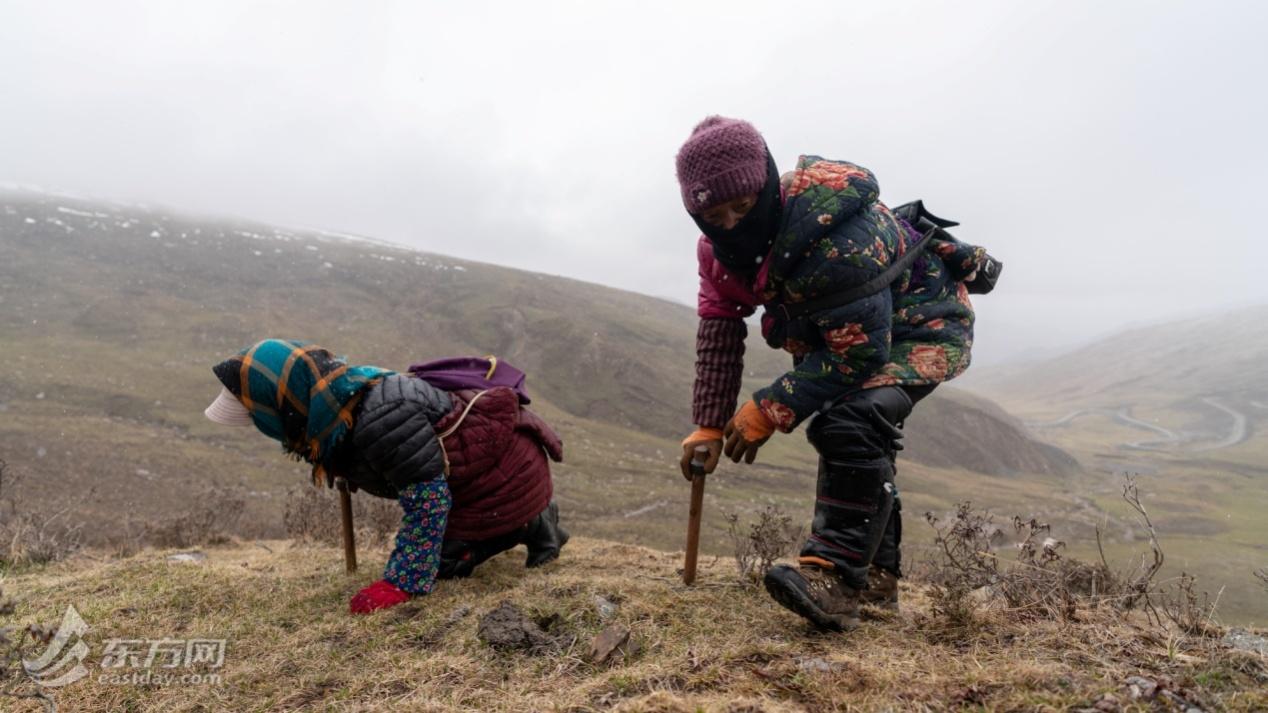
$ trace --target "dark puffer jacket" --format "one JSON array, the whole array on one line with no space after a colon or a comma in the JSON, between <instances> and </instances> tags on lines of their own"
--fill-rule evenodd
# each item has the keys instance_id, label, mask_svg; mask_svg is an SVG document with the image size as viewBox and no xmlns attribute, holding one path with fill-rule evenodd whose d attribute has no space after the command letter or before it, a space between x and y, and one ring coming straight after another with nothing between
<instances>
[{"instance_id":1,"label":"dark puffer jacket","mask_svg":"<svg viewBox=\"0 0 1268 713\"><path fill-rule=\"evenodd\" d=\"M338 463L352 485L376 495L395 498L400 489L415 483L429 481L444 475L444 452L433 425L453 410L453 400L449 394L417 379L401 375L391 375L367 391L357 414L349 441L353 447L342 449L347 460Z\"/></svg>"},{"instance_id":2,"label":"dark puffer jacket","mask_svg":"<svg viewBox=\"0 0 1268 713\"><path fill-rule=\"evenodd\" d=\"M401 487L446 476L453 500L445 537L476 541L499 536L524 525L548 506L553 491L546 454L557 461L562 459L562 445L557 435L536 416L521 407L513 390L498 388L483 392L446 392L412 376L392 375L370 389L362 401L350 435L334 456L333 471L344 475L354 487L381 497L396 498Z\"/></svg>"}]
</instances>

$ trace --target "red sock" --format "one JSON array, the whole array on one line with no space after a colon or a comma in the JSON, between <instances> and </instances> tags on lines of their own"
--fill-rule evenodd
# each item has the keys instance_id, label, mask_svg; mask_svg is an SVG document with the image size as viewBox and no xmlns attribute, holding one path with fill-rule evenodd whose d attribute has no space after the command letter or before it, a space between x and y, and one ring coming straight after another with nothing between
<instances>
[{"instance_id":1,"label":"red sock","mask_svg":"<svg viewBox=\"0 0 1268 713\"><path fill-rule=\"evenodd\" d=\"M349 605L350 612L356 614L367 614L377 610L388 608L404 602L410 599L410 595L385 580L378 580L361 590L351 598Z\"/></svg>"}]
</instances>

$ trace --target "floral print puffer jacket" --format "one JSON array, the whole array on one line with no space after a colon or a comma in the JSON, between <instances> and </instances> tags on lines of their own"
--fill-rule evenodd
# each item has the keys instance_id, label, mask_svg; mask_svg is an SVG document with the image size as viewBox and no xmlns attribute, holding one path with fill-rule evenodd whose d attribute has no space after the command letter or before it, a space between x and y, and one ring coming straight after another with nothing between
<instances>
[{"instance_id":1,"label":"floral print puffer jacket","mask_svg":"<svg viewBox=\"0 0 1268 713\"><path fill-rule=\"evenodd\" d=\"M780 431L789 432L809 416L850 392L882 386L935 384L954 378L969 366L975 315L963 281L979 267L986 250L957 240L936 240L887 291L809 316L810 329L786 331L770 317L763 318L763 335L794 355L794 367L768 387L758 390L752 397ZM753 284L748 284L715 261L707 241L702 237L698 253L701 282L698 313L702 319L701 336L714 331L705 328L715 320L741 320L754 312L757 305L781 301L791 304L852 288L881 273L920 236L879 201L878 183L870 171L850 163L803 155L785 190L783 220L771 253ZM700 345L696 400L711 399L704 371L721 345Z\"/></svg>"}]
</instances>

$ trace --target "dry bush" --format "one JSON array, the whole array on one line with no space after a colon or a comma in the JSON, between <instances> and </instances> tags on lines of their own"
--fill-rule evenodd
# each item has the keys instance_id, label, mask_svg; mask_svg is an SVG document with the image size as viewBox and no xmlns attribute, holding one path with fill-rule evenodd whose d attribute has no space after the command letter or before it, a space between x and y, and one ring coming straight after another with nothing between
<instances>
[{"instance_id":1,"label":"dry bush","mask_svg":"<svg viewBox=\"0 0 1268 713\"><path fill-rule=\"evenodd\" d=\"M1015 534L1020 537L1016 561L1001 575L998 588L1011 614L1024 618L1074 620L1079 601L1095 601L1108 594L1114 585L1114 578L1105 565L1093 565L1061 555L1066 544L1049 536L1051 527L1034 519L1026 520L1014 516L1013 525Z\"/></svg>"},{"instance_id":2,"label":"dry bush","mask_svg":"<svg viewBox=\"0 0 1268 713\"><path fill-rule=\"evenodd\" d=\"M999 562L994 552L993 541L999 538L1000 532L993 522L993 516L988 512L975 510L969 501L958 504L955 514L949 522L944 522L930 512L925 514L926 520L935 532L936 553L928 563L923 576L929 584L929 594L933 615L953 631L966 631L972 629L977 623L976 611L980 604L979 591L985 591L999 581Z\"/></svg>"},{"instance_id":3,"label":"dry bush","mask_svg":"<svg viewBox=\"0 0 1268 713\"><path fill-rule=\"evenodd\" d=\"M297 541L336 545L342 542L341 517L337 492L330 489L306 486L290 491L285 505L284 524L287 535ZM373 545L389 542L400 526L403 512L395 501L363 494L359 496L354 494L352 498L353 516L358 542Z\"/></svg>"},{"instance_id":4,"label":"dry bush","mask_svg":"<svg viewBox=\"0 0 1268 713\"><path fill-rule=\"evenodd\" d=\"M1260 569L1253 572L1253 576L1257 579L1264 588L1266 593L1268 593L1268 569Z\"/></svg>"},{"instance_id":5,"label":"dry bush","mask_svg":"<svg viewBox=\"0 0 1268 713\"><path fill-rule=\"evenodd\" d=\"M1142 502L1134 474L1125 474L1122 489L1122 497L1133 510L1139 523L1149 535L1150 552L1140 557L1136 564L1122 574L1116 574L1111 585L1119 594L1112 600L1121 611L1142 610L1153 625L1162 626L1171 625L1188 634L1207 633L1214 621L1215 605L1207 593L1198 591L1196 578L1183 572L1171 581L1158 582L1154 580L1165 562L1165 556L1147 509ZM1106 570L1111 571L1101 550L1102 563ZM1100 546L1100 533L1098 528L1097 537Z\"/></svg>"},{"instance_id":6,"label":"dry bush","mask_svg":"<svg viewBox=\"0 0 1268 713\"><path fill-rule=\"evenodd\" d=\"M143 525L139 537L139 541L158 547L182 548L203 545L225 544L235 534L246 504L245 494L238 488L215 485L193 499L196 503L181 514L156 522Z\"/></svg>"},{"instance_id":7,"label":"dry bush","mask_svg":"<svg viewBox=\"0 0 1268 713\"><path fill-rule=\"evenodd\" d=\"M22 478L9 468L4 460L0 460L0 565L41 564L62 559L82 547L82 524L71 521L72 505L48 514L32 508L30 503L22 500L18 494Z\"/></svg>"},{"instance_id":8,"label":"dry bush","mask_svg":"<svg viewBox=\"0 0 1268 713\"><path fill-rule=\"evenodd\" d=\"M976 510L969 502L961 503L951 519L946 522L927 512L926 519L935 531L935 555L925 566L921 577L929 583L933 613L951 630L969 630L975 625L977 611L988 604L1013 620L1047 619L1068 622L1077 620L1079 612L1110 606L1121 612L1143 611L1150 623L1192 634L1207 632L1213 622L1214 606L1207 594L1198 592L1196 579L1187 573L1160 583L1156 578L1166 559L1133 477L1128 475L1123 486L1123 496L1149 536L1150 550L1129 567L1119 572L1110 567L1101 548L1101 563L1091 564L1062 555L1066 544L1050 536L1050 526L1037 520L1014 517L1012 523L1017 554L1012 561L1003 561L995 548L1002 535L989 512Z\"/></svg>"},{"instance_id":9,"label":"dry bush","mask_svg":"<svg viewBox=\"0 0 1268 713\"><path fill-rule=\"evenodd\" d=\"M924 575L930 586L933 613L952 629L971 629L975 623L978 607L997 601L1001 610L1013 619L1023 620L1044 619L1070 621L1075 619L1079 603L1094 601L1107 594L1113 586L1113 578L1106 568L1081 562L1062 555L1065 543L1049 536L1050 526L1035 519L1013 518L1012 524L1017 554L1011 562L1003 561L995 547L1005 536L988 511L979 511L967 502L958 505L954 515L947 523L927 512L926 519L934 530L937 552Z\"/></svg>"},{"instance_id":10,"label":"dry bush","mask_svg":"<svg viewBox=\"0 0 1268 713\"><path fill-rule=\"evenodd\" d=\"M756 584L768 569L779 559L790 554L803 538L803 528L792 526L792 519L776 506L768 506L758 513L757 520L744 528L740 523L738 514L726 514L725 518L728 525L727 533L733 546L735 560L740 580L747 584Z\"/></svg>"}]
</instances>

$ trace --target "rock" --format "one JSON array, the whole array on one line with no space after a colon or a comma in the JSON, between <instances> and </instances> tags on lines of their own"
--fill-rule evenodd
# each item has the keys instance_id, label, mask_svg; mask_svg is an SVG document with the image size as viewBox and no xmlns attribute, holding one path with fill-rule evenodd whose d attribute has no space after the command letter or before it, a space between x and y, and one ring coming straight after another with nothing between
<instances>
[{"instance_id":1,"label":"rock","mask_svg":"<svg viewBox=\"0 0 1268 713\"><path fill-rule=\"evenodd\" d=\"M478 627L478 638L494 648L507 649L537 650L549 646L552 642L539 625L528 618L508 601L504 601L497 607L481 618Z\"/></svg>"},{"instance_id":2,"label":"rock","mask_svg":"<svg viewBox=\"0 0 1268 713\"><path fill-rule=\"evenodd\" d=\"M1092 706L1091 710L1096 711L1103 711L1109 713L1115 713L1122 710L1118 697L1110 693L1106 693Z\"/></svg>"},{"instance_id":3,"label":"rock","mask_svg":"<svg viewBox=\"0 0 1268 713\"><path fill-rule=\"evenodd\" d=\"M1239 628L1235 628L1228 631L1222 641L1226 645L1235 650L1250 652L1268 656L1268 638L1247 631Z\"/></svg>"},{"instance_id":4,"label":"rock","mask_svg":"<svg viewBox=\"0 0 1268 713\"><path fill-rule=\"evenodd\" d=\"M617 605L612 602L602 595L594 595L594 602L599 618L605 621L611 618L616 613Z\"/></svg>"},{"instance_id":5,"label":"rock","mask_svg":"<svg viewBox=\"0 0 1268 713\"><path fill-rule=\"evenodd\" d=\"M206 554L200 551L192 551L188 552L175 553L167 556L166 560L172 562L199 563L204 562L207 558Z\"/></svg>"},{"instance_id":6,"label":"rock","mask_svg":"<svg viewBox=\"0 0 1268 713\"><path fill-rule=\"evenodd\" d=\"M445 619L445 625L451 626L457 623L471 613L471 607L464 605L459 605L453 609Z\"/></svg>"},{"instance_id":7,"label":"rock","mask_svg":"<svg viewBox=\"0 0 1268 713\"><path fill-rule=\"evenodd\" d=\"M1131 676L1124 683L1128 690L1130 697L1134 700L1151 700L1156 697L1158 689L1158 684L1151 680L1138 676Z\"/></svg>"},{"instance_id":8,"label":"rock","mask_svg":"<svg viewBox=\"0 0 1268 713\"><path fill-rule=\"evenodd\" d=\"M630 630L618 624L612 624L605 628L593 641L590 648L588 657L592 664L600 664L609 660L618 650L624 653L628 652L630 640Z\"/></svg>"},{"instance_id":9,"label":"rock","mask_svg":"<svg viewBox=\"0 0 1268 713\"><path fill-rule=\"evenodd\" d=\"M800 671L818 673L829 673L841 670L845 667L842 664L830 662L824 659L816 657L802 658L797 660L797 667Z\"/></svg>"}]
</instances>

